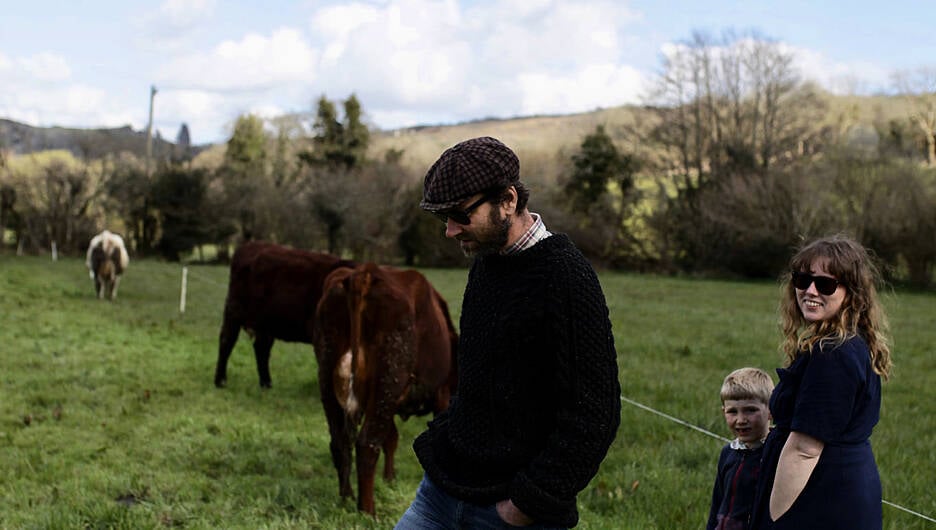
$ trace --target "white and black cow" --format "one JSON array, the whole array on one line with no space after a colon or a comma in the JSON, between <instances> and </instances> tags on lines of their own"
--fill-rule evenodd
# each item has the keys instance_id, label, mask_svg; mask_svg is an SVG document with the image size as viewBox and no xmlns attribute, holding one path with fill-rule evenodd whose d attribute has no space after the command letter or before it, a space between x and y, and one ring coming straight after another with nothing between
<instances>
[{"instance_id":1,"label":"white and black cow","mask_svg":"<svg viewBox=\"0 0 936 530\"><path fill-rule=\"evenodd\" d=\"M121 275L129 264L129 257L123 240L120 236L109 231L105 230L92 238L87 251L86 263L91 279L94 281L97 298L113 300L116 298Z\"/></svg>"}]
</instances>

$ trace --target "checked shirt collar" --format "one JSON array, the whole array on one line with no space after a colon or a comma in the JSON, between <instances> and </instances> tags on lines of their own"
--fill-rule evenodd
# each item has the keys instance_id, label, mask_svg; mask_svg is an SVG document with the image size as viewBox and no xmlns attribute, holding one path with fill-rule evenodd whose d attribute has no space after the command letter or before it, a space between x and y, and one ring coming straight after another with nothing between
<instances>
[{"instance_id":1,"label":"checked shirt collar","mask_svg":"<svg viewBox=\"0 0 936 530\"><path fill-rule=\"evenodd\" d=\"M544 223L540 215L531 212L534 221L531 227L513 244L501 252L502 255L510 255L517 254L532 247L540 241L552 235L546 228Z\"/></svg>"}]
</instances>

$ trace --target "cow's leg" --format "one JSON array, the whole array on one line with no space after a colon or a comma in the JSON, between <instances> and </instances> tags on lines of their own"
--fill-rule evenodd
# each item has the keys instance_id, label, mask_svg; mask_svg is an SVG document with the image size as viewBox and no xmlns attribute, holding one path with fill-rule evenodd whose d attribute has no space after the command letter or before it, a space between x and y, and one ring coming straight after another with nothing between
<instances>
[{"instance_id":1,"label":"cow's leg","mask_svg":"<svg viewBox=\"0 0 936 530\"><path fill-rule=\"evenodd\" d=\"M269 362L271 349L274 342L273 336L258 331L253 343L256 362L261 388L271 388L272 384L269 368Z\"/></svg>"},{"instance_id":2,"label":"cow's leg","mask_svg":"<svg viewBox=\"0 0 936 530\"><path fill-rule=\"evenodd\" d=\"M100 299L103 299L103 284L99 276L95 275L94 279L96 296Z\"/></svg>"},{"instance_id":3,"label":"cow's leg","mask_svg":"<svg viewBox=\"0 0 936 530\"><path fill-rule=\"evenodd\" d=\"M117 296L118 288L120 280L120 276L115 276L114 280L113 278L113 283L111 292L110 297L111 300L115 300Z\"/></svg>"},{"instance_id":4,"label":"cow's leg","mask_svg":"<svg viewBox=\"0 0 936 530\"><path fill-rule=\"evenodd\" d=\"M365 414L364 424L357 438L356 449L356 460L358 484L358 510L375 515L374 490L374 481L380 448L383 442L382 436L387 424L376 418L374 422Z\"/></svg>"},{"instance_id":5,"label":"cow's leg","mask_svg":"<svg viewBox=\"0 0 936 530\"><path fill-rule=\"evenodd\" d=\"M358 505L360 510L371 514L375 514L374 497L374 481L380 448L387 450L385 454L385 478L389 474L391 479L393 474L393 457L398 441L398 432L394 422L397 400L402 395L405 388L400 378L391 376L390 363L385 359L380 365L381 372L376 387L368 397L365 409L363 425L357 439L356 458L359 494Z\"/></svg>"},{"instance_id":6,"label":"cow's leg","mask_svg":"<svg viewBox=\"0 0 936 530\"><path fill-rule=\"evenodd\" d=\"M351 456L355 425L340 405L335 392L332 373L328 362L329 354L318 355L320 396L330 433L330 449L332 460L338 474L339 486L339 493L342 498L354 497L350 481L351 467Z\"/></svg>"},{"instance_id":7,"label":"cow's leg","mask_svg":"<svg viewBox=\"0 0 936 530\"><path fill-rule=\"evenodd\" d=\"M384 479L391 482L395 477L394 456L398 445L399 437L398 431L391 417L390 427L387 432L387 436L383 443L384 463Z\"/></svg>"},{"instance_id":8,"label":"cow's leg","mask_svg":"<svg viewBox=\"0 0 936 530\"><path fill-rule=\"evenodd\" d=\"M230 311L225 310L223 321L219 336L219 351L214 382L216 387L221 388L226 385L226 374L227 362L238 339L241 326L239 322L234 319Z\"/></svg>"}]
</instances>

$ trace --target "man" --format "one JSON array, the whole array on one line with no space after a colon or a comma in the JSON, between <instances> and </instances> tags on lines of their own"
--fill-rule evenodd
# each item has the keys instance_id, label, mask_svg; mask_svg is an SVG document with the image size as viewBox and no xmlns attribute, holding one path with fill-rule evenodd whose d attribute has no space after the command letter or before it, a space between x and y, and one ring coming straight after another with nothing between
<instances>
[{"instance_id":1,"label":"man","mask_svg":"<svg viewBox=\"0 0 936 530\"><path fill-rule=\"evenodd\" d=\"M540 216L527 210L529 192L519 180L519 160L512 150L494 138L484 137L464 141L445 151L426 174L421 207L446 221L446 236L457 240L466 256L474 256L462 304L458 357L459 388L448 409L435 418L413 444L425 474L415 499L397 525L397 529L504 528L506 523L531 528L566 528L578 524L576 497L596 473L614 437L620 420L620 393L615 352L606 302L594 270L565 234L550 234Z\"/></svg>"}]
</instances>

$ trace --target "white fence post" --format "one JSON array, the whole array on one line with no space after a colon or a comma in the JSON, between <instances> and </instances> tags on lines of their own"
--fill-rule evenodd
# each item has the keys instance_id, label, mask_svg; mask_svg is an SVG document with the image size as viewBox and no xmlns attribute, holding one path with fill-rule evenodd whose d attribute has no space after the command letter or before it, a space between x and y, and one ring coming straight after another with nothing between
<instances>
[{"instance_id":1,"label":"white fence post","mask_svg":"<svg viewBox=\"0 0 936 530\"><path fill-rule=\"evenodd\" d=\"M183 267L182 272L180 303L179 310L183 315L185 311L186 299L187 275L187 267Z\"/></svg>"},{"instance_id":2,"label":"white fence post","mask_svg":"<svg viewBox=\"0 0 936 530\"><path fill-rule=\"evenodd\" d=\"M57 251L56 242L53 240L51 243L52 262L56 262L57 260Z\"/></svg>"}]
</instances>

